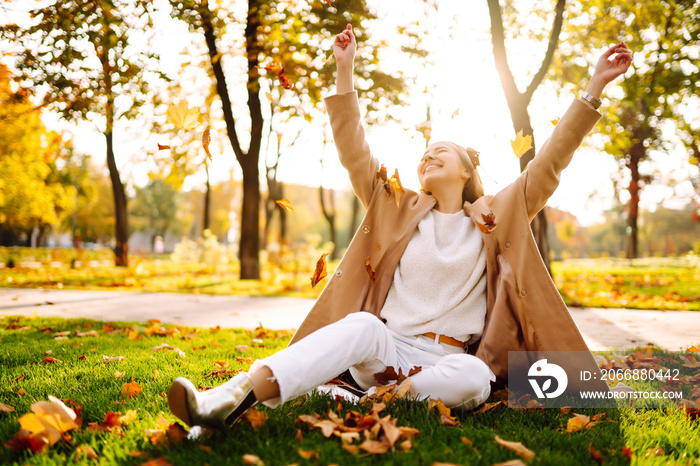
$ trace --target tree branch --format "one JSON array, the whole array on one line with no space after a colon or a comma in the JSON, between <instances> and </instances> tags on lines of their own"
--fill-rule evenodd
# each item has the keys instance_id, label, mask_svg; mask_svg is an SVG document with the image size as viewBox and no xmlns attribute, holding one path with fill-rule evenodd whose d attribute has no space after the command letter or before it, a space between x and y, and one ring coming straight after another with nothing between
<instances>
[{"instance_id":1,"label":"tree branch","mask_svg":"<svg viewBox=\"0 0 700 466\"><path fill-rule=\"evenodd\" d=\"M555 9L555 17L551 33L549 39L548 48L540 68L533 78L531 82L528 86L523 96L527 105L530 101L536 89L542 81L553 59L553 56L557 48L559 38L563 22L563 15L565 8L566 0L558 0Z\"/></svg>"},{"instance_id":2,"label":"tree branch","mask_svg":"<svg viewBox=\"0 0 700 466\"><path fill-rule=\"evenodd\" d=\"M489 12L491 31L492 46L495 59L495 66L499 76L509 107L513 106L521 95L517 88L513 75L508 64L505 46L505 39L502 19L501 8L498 0L487 0Z\"/></svg>"}]
</instances>

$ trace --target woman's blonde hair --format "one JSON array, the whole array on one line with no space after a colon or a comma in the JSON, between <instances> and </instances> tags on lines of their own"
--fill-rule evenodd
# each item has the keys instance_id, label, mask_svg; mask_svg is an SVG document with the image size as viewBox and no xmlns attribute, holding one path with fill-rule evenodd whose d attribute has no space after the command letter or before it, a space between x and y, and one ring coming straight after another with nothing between
<instances>
[{"instance_id":1,"label":"woman's blonde hair","mask_svg":"<svg viewBox=\"0 0 700 466\"><path fill-rule=\"evenodd\" d=\"M465 186L462 193L462 200L468 202L473 203L479 198L484 195L483 185L478 172L476 168L479 164L479 152L469 147L465 148L453 142L449 142L454 148L462 163L470 175L470 177Z\"/></svg>"}]
</instances>

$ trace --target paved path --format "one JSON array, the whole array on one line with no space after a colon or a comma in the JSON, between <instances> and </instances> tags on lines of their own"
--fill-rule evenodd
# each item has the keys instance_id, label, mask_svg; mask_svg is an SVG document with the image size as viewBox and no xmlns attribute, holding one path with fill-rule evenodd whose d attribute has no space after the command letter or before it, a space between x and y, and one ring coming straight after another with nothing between
<instances>
[{"instance_id":1,"label":"paved path","mask_svg":"<svg viewBox=\"0 0 700 466\"><path fill-rule=\"evenodd\" d=\"M97 291L18 289L0 288L0 315L29 315L90 318L105 321L115 320L144 322L149 319L186 326L212 327L218 325L225 327L254 328L261 324L266 328L279 329L298 328L313 304L314 299L252 297L163 293L141 293L110 291ZM677 350L694 344L700 346L700 312L583 308L570 308L571 313L590 350L625 349L652 342L664 349Z\"/></svg>"}]
</instances>

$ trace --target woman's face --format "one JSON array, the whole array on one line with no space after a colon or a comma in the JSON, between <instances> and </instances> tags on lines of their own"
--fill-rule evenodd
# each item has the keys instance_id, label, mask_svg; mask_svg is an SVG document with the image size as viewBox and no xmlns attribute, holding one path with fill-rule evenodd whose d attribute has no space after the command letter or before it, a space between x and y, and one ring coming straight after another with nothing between
<instances>
[{"instance_id":1,"label":"woman's face","mask_svg":"<svg viewBox=\"0 0 700 466\"><path fill-rule=\"evenodd\" d=\"M462 175L467 171L462 162L453 145L448 142L437 142L429 146L418 164L417 171L418 177L421 185L426 191L434 192L436 187L443 187L454 184L463 187L469 176L465 177Z\"/></svg>"}]
</instances>

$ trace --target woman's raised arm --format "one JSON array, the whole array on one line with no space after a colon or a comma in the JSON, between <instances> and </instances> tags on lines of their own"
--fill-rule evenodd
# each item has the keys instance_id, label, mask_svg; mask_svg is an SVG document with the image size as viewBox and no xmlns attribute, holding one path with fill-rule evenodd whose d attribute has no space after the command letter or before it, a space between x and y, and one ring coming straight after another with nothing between
<instances>
[{"instance_id":1,"label":"woman's raised arm","mask_svg":"<svg viewBox=\"0 0 700 466\"><path fill-rule=\"evenodd\" d=\"M376 186L376 175L379 165L377 160L371 153L365 137L365 130L361 120L360 109L357 96L353 86L353 64L356 47L356 41L352 30L352 26L348 24L347 28L335 37L333 47L337 65L336 88L336 94L324 99L340 161L348 171L353 190L366 209Z\"/></svg>"}]
</instances>

